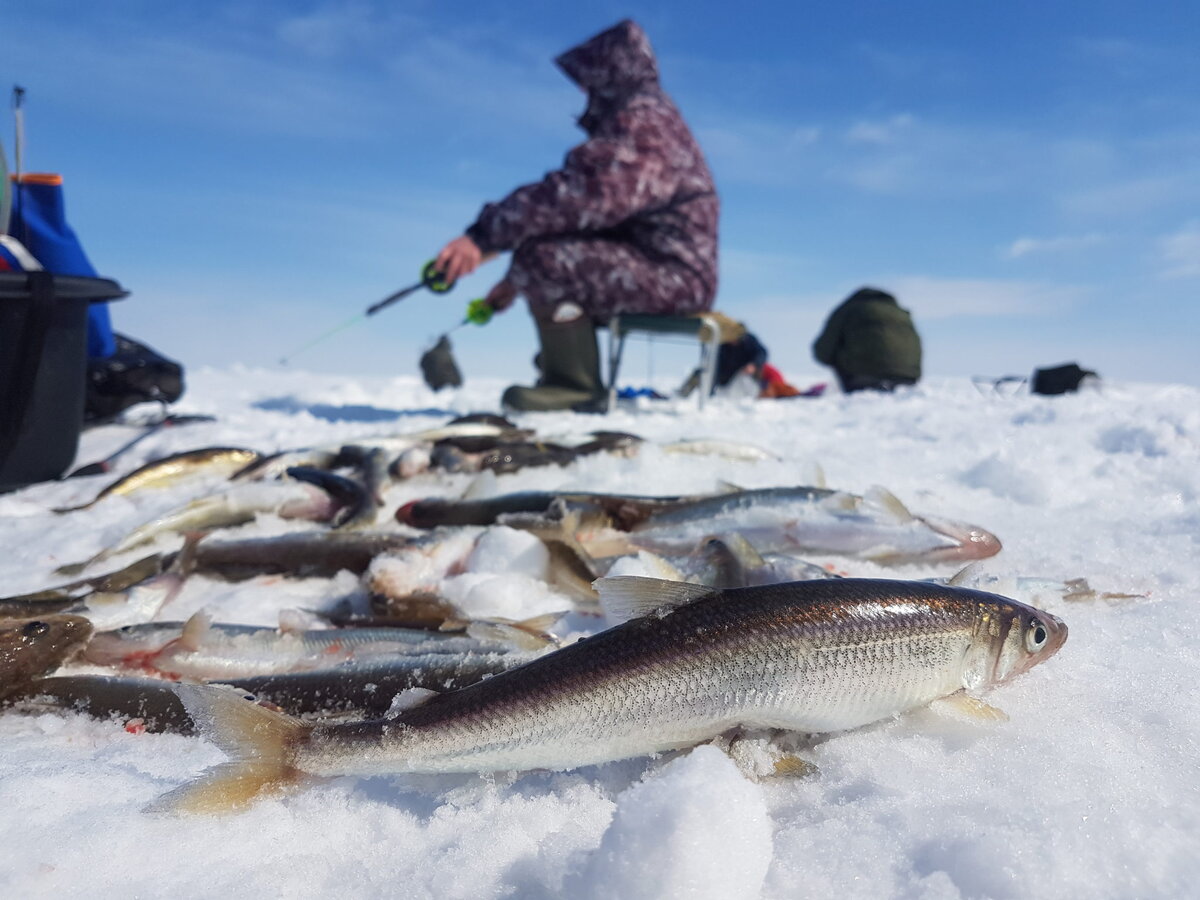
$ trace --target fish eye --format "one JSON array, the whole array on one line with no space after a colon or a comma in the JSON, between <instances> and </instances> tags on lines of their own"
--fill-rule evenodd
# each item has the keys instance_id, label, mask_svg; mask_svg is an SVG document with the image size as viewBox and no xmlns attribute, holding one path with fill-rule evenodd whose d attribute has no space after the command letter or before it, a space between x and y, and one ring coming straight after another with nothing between
<instances>
[{"instance_id":1,"label":"fish eye","mask_svg":"<svg viewBox=\"0 0 1200 900\"><path fill-rule=\"evenodd\" d=\"M31 621L24 626L22 630L23 637L32 638L46 634L50 630L50 626L46 622L40 621Z\"/></svg>"},{"instance_id":2,"label":"fish eye","mask_svg":"<svg viewBox=\"0 0 1200 900\"><path fill-rule=\"evenodd\" d=\"M1026 641L1027 649L1032 652L1039 650L1044 647L1048 639L1048 632L1044 625L1039 620L1033 619L1030 624L1026 634Z\"/></svg>"}]
</instances>

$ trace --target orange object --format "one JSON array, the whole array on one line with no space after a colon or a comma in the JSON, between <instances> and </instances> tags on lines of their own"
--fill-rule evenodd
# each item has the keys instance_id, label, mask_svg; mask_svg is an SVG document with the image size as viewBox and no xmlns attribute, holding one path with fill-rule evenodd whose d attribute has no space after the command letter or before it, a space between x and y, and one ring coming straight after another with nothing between
<instances>
[{"instance_id":1,"label":"orange object","mask_svg":"<svg viewBox=\"0 0 1200 900\"><path fill-rule=\"evenodd\" d=\"M11 177L14 182L25 184L38 184L56 186L61 186L63 183L63 178L60 174L50 173L23 173L20 175L13 174Z\"/></svg>"},{"instance_id":2,"label":"orange object","mask_svg":"<svg viewBox=\"0 0 1200 900\"><path fill-rule=\"evenodd\" d=\"M761 386L759 397L763 399L768 399L797 396L801 394L799 390L785 380L781 372L769 363L763 365L760 378Z\"/></svg>"}]
</instances>

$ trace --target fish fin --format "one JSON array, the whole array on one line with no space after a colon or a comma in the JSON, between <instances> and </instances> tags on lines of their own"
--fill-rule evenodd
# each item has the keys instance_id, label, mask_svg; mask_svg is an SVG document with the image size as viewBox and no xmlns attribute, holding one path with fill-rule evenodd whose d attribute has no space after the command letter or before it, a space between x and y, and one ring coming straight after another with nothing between
<instances>
[{"instance_id":1,"label":"fish fin","mask_svg":"<svg viewBox=\"0 0 1200 900\"><path fill-rule=\"evenodd\" d=\"M423 705L441 692L432 689L417 687L412 687L404 690L395 695L384 718L391 718L401 713Z\"/></svg>"},{"instance_id":2,"label":"fish fin","mask_svg":"<svg viewBox=\"0 0 1200 900\"><path fill-rule=\"evenodd\" d=\"M624 621L650 615L660 610L668 610L691 602L699 598L716 592L711 587L685 582L677 582L639 576L612 576L598 579L592 584L600 595L602 605L608 618L615 621Z\"/></svg>"},{"instance_id":3,"label":"fish fin","mask_svg":"<svg viewBox=\"0 0 1200 900\"><path fill-rule=\"evenodd\" d=\"M206 610L200 610L191 616L186 622L179 637L173 644L177 647L181 647L192 652L199 649L212 630L213 618Z\"/></svg>"},{"instance_id":4,"label":"fish fin","mask_svg":"<svg viewBox=\"0 0 1200 900\"><path fill-rule=\"evenodd\" d=\"M931 702L930 708L938 714L949 718L980 723L992 723L1008 721L1008 715L998 708L961 691Z\"/></svg>"},{"instance_id":5,"label":"fish fin","mask_svg":"<svg viewBox=\"0 0 1200 900\"><path fill-rule=\"evenodd\" d=\"M814 461L812 464L812 479L811 486L822 489L826 489L828 485L825 471L819 462Z\"/></svg>"},{"instance_id":6,"label":"fish fin","mask_svg":"<svg viewBox=\"0 0 1200 900\"><path fill-rule=\"evenodd\" d=\"M679 582L685 581L684 576L680 570L661 556L650 551L642 550L637 553L638 560L651 575L647 576L663 580Z\"/></svg>"},{"instance_id":7,"label":"fish fin","mask_svg":"<svg viewBox=\"0 0 1200 900\"><path fill-rule=\"evenodd\" d=\"M864 494L864 499L888 512L897 523L905 523L913 521L915 517L907 508L892 492L881 486L876 485L869 488Z\"/></svg>"},{"instance_id":8,"label":"fish fin","mask_svg":"<svg viewBox=\"0 0 1200 900\"><path fill-rule=\"evenodd\" d=\"M819 773L818 767L813 763L795 754L785 753L775 760L773 766L773 775L785 777L807 777Z\"/></svg>"},{"instance_id":9,"label":"fish fin","mask_svg":"<svg viewBox=\"0 0 1200 900\"><path fill-rule=\"evenodd\" d=\"M739 532L732 532L726 535L712 537L705 539L704 544L713 541L718 541L724 544L733 554L742 565L748 568L756 568L763 567L767 564L759 551Z\"/></svg>"},{"instance_id":10,"label":"fish fin","mask_svg":"<svg viewBox=\"0 0 1200 900\"><path fill-rule=\"evenodd\" d=\"M55 574L65 576L72 577L83 573L93 562L98 561L100 557L98 556L81 562L62 565L54 570Z\"/></svg>"},{"instance_id":11,"label":"fish fin","mask_svg":"<svg viewBox=\"0 0 1200 900\"><path fill-rule=\"evenodd\" d=\"M511 624L518 628L541 636L561 620L566 611L555 611L517 621Z\"/></svg>"},{"instance_id":12,"label":"fish fin","mask_svg":"<svg viewBox=\"0 0 1200 900\"><path fill-rule=\"evenodd\" d=\"M604 528L577 533L575 538L590 558L603 558L637 553L640 549L627 533L611 528Z\"/></svg>"},{"instance_id":13,"label":"fish fin","mask_svg":"<svg viewBox=\"0 0 1200 900\"><path fill-rule=\"evenodd\" d=\"M747 489L740 485L722 479L718 479L717 485L716 494L720 495L730 493L741 493Z\"/></svg>"},{"instance_id":14,"label":"fish fin","mask_svg":"<svg viewBox=\"0 0 1200 900\"><path fill-rule=\"evenodd\" d=\"M176 692L200 733L234 759L209 769L198 778L162 796L146 809L150 812L217 814L244 807L261 794L277 792L296 780L299 774L292 764L295 744L311 730L310 726L288 715L266 708L246 698L245 692L225 686L183 683L176 686Z\"/></svg>"},{"instance_id":15,"label":"fish fin","mask_svg":"<svg viewBox=\"0 0 1200 900\"><path fill-rule=\"evenodd\" d=\"M496 474L490 469L482 472L470 481L459 499L466 500L478 499L494 495L498 484Z\"/></svg>"},{"instance_id":16,"label":"fish fin","mask_svg":"<svg viewBox=\"0 0 1200 900\"><path fill-rule=\"evenodd\" d=\"M861 502L860 498L852 494L842 491L837 491L817 501L821 506L836 511L841 511L850 512L856 510L859 506Z\"/></svg>"},{"instance_id":17,"label":"fish fin","mask_svg":"<svg viewBox=\"0 0 1200 900\"><path fill-rule=\"evenodd\" d=\"M946 582L947 586L962 587L975 581L983 568L982 561L977 561L968 564L964 567Z\"/></svg>"},{"instance_id":18,"label":"fish fin","mask_svg":"<svg viewBox=\"0 0 1200 900\"><path fill-rule=\"evenodd\" d=\"M467 635L478 640L500 643L520 649L539 650L556 643L556 639L522 622L512 622L501 620L482 620L470 622L465 629Z\"/></svg>"}]
</instances>

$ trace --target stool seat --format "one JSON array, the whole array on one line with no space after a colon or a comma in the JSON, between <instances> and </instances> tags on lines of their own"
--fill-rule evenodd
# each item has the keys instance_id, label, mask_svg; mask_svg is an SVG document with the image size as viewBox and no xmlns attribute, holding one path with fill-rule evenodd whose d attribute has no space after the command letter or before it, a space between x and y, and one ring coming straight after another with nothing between
<instances>
[{"instance_id":1,"label":"stool seat","mask_svg":"<svg viewBox=\"0 0 1200 900\"><path fill-rule=\"evenodd\" d=\"M629 334L664 335L695 338L700 344L700 365L699 405L702 409L714 385L721 334L717 317L708 313L677 316L667 315L633 314L614 315L608 323L609 337L608 410L615 409L617 396L617 380L626 338Z\"/></svg>"}]
</instances>

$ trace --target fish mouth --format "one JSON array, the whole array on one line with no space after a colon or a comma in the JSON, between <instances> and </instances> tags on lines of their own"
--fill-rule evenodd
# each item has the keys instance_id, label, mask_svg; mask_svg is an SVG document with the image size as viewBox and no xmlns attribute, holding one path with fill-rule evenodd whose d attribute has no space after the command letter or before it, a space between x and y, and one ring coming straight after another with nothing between
<instances>
[{"instance_id":1,"label":"fish mouth","mask_svg":"<svg viewBox=\"0 0 1200 900\"><path fill-rule=\"evenodd\" d=\"M987 558L998 554L1002 548L1000 540L992 533L978 526L952 520L923 516L919 519L934 531L956 542L953 546L933 549L921 555L924 560L938 562L948 562L969 561Z\"/></svg>"},{"instance_id":2,"label":"fish mouth","mask_svg":"<svg viewBox=\"0 0 1200 900\"><path fill-rule=\"evenodd\" d=\"M1048 633L1048 640L1040 655L1040 659L1044 660L1057 653L1066 642L1068 635L1068 628L1065 622L1051 613L1043 612L1040 618Z\"/></svg>"}]
</instances>

